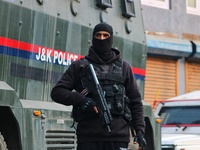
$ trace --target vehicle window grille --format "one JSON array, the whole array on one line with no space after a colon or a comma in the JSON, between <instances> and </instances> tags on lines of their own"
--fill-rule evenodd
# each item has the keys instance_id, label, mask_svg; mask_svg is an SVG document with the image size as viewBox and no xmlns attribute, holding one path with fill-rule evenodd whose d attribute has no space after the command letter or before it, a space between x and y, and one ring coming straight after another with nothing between
<instances>
[{"instance_id":1,"label":"vehicle window grille","mask_svg":"<svg viewBox=\"0 0 200 150\"><path fill-rule=\"evenodd\" d=\"M47 150L65 150L63 149L68 150L68 149L71 150L75 150L76 148L76 136L75 131L62 131L52 130L48 130L47 132L46 130L46 134L45 136L46 140Z\"/></svg>"},{"instance_id":2,"label":"vehicle window grille","mask_svg":"<svg viewBox=\"0 0 200 150\"><path fill-rule=\"evenodd\" d=\"M135 16L135 10L134 1L132 0L123 0L121 1L122 3L122 15L126 18L136 17Z\"/></svg>"},{"instance_id":3,"label":"vehicle window grille","mask_svg":"<svg viewBox=\"0 0 200 150\"><path fill-rule=\"evenodd\" d=\"M96 3L97 7L102 8L100 9L112 8L112 0L97 0Z\"/></svg>"}]
</instances>

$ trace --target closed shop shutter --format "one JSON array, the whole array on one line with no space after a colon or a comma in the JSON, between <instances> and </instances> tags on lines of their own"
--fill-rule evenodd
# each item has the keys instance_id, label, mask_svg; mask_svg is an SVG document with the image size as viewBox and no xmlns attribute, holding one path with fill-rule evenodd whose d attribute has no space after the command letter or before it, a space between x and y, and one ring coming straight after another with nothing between
<instances>
[{"instance_id":1,"label":"closed shop shutter","mask_svg":"<svg viewBox=\"0 0 200 150\"><path fill-rule=\"evenodd\" d=\"M169 98L173 97L177 95L177 60L172 59L168 58L164 58L148 57L147 60L146 71L145 88L145 92L144 97L145 101L152 105L155 99L160 100L165 100Z\"/></svg>"},{"instance_id":2,"label":"closed shop shutter","mask_svg":"<svg viewBox=\"0 0 200 150\"><path fill-rule=\"evenodd\" d=\"M192 92L190 91L200 90L200 63L194 62L186 62L186 92Z\"/></svg>"}]
</instances>

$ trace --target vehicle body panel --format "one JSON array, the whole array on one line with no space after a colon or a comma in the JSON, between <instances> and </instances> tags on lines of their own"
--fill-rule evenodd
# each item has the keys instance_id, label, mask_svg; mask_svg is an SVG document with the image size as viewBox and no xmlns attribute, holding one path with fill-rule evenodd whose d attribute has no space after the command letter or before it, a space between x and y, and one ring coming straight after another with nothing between
<instances>
[{"instance_id":1,"label":"vehicle body panel","mask_svg":"<svg viewBox=\"0 0 200 150\"><path fill-rule=\"evenodd\" d=\"M9 150L13 150L63 149L76 149L76 137L74 128L70 128L74 121L71 118L71 107L61 105L57 104L51 100L50 95L51 89L56 83L71 63L72 61L77 60L88 54L88 49L91 45L92 31L93 27L98 23L106 21L114 27L114 48L120 50L122 58L129 62L131 66L143 96L144 90L144 84L146 60L146 48L145 37L142 18L140 1L134 1L136 17L129 19L122 17L121 12L121 5L119 1L112 1L113 8L103 10L97 7L95 1L87 0L82 1L76 0L58 0L45 1L40 5L40 1L36 0L19 1L13 0L0 0L0 99L0 131L6 142ZM144 103L145 117L148 122L150 132L147 139L152 149L159 149L160 145L160 141L155 139L159 138L159 132L155 132L155 128L161 129L155 121L150 105ZM42 113L37 116L33 115L35 111Z\"/></svg>"}]
</instances>

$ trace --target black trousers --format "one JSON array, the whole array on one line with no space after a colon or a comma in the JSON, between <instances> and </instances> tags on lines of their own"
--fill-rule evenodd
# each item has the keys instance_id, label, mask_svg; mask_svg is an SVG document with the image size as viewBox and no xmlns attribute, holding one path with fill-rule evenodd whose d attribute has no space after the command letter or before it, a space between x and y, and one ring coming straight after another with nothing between
<instances>
[{"instance_id":1,"label":"black trousers","mask_svg":"<svg viewBox=\"0 0 200 150\"><path fill-rule=\"evenodd\" d=\"M82 143L78 143L77 148L77 150L128 150L128 143L126 142L112 142L108 141L110 142L92 142Z\"/></svg>"}]
</instances>

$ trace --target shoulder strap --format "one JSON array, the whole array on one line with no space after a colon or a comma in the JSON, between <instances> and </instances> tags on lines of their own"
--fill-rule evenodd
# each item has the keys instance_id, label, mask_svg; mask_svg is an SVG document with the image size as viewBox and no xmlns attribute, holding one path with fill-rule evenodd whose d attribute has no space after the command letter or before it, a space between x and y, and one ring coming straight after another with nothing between
<instances>
[{"instance_id":1,"label":"shoulder strap","mask_svg":"<svg viewBox=\"0 0 200 150\"><path fill-rule=\"evenodd\" d=\"M109 64L113 67L109 67L110 69L109 73L110 71L110 73L103 74L101 78L102 79L104 79L118 82L119 83L124 84L124 80L125 80L123 76L122 75L122 70L123 72L122 66L123 66L122 62L123 63L121 59L119 59L115 61L111 64Z\"/></svg>"},{"instance_id":2,"label":"shoulder strap","mask_svg":"<svg viewBox=\"0 0 200 150\"><path fill-rule=\"evenodd\" d=\"M79 59L80 63L80 67L83 68L85 68L88 64L89 66L89 62L86 58L83 58Z\"/></svg>"},{"instance_id":3,"label":"shoulder strap","mask_svg":"<svg viewBox=\"0 0 200 150\"><path fill-rule=\"evenodd\" d=\"M122 67L123 65L123 61L121 59L117 59L119 60L114 61L114 64L119 67Z\"/></svg>"}]
</instances>

